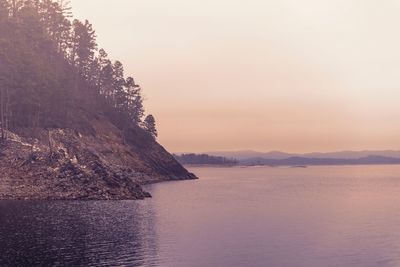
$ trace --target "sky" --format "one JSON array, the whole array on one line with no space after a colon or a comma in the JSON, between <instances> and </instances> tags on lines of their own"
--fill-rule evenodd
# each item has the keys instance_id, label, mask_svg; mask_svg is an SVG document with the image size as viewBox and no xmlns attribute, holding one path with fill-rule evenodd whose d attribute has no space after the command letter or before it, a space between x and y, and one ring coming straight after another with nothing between
<instances>
[{"instance_id":1,"label":"sky","mask_svg":"<svg viewBox=\"0 0 400 267\"><path fill-rule=\"evenodd\" d=\"M156 117L159 134L159 142L172 152L197 152L231 150L244 150L301 152L380 149L400 149L400 0L245 0L112 0L71 0L75 16L80 19L87 19L95 26L100 46L106 50L112 59L123 61L127 75L133 75L144 91L146 109Z\"/></svg>"}]
</instances>

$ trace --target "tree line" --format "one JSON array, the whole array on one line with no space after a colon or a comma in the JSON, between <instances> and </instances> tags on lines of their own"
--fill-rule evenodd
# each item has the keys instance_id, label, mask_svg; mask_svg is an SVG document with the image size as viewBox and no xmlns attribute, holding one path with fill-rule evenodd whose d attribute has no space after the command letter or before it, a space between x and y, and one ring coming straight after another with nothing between
<instances>
[{"instance_id":1,"label":"tree line","mask_svg":"<svg viewBox=\"0 0 400 267\"><path fill-rule=\"evenodd\" d=\"M238 161L234 159L230 159L225 157L216 156L212 156L207 154L201 154L187 153L189 154L184 154L178 155L174 154L174 156L181 164L208 165L237 165Z\"/></svg>"},{"instance_id":2,"label":"tree line","mask_svg":"<svg viewBox=\"0 0 400 267\"><path fill-rule=\"evenodd\" d=\"M112 61L105 50L100 48L97 43L95 30L90 22L73 19L69 1L63 0L0 0L0 119L1 139L5 138L5 130L21 127L58 127L68 125L79 113L74 109L82 109L94 112L101 112L122 128L129 124L135 124L148 131L153 137L157 136L154 117L149 114L146 118L143 103L142 89L135 81L133 77L125 76L123 64L119 61Z\"/></svg>"}]
</instances>

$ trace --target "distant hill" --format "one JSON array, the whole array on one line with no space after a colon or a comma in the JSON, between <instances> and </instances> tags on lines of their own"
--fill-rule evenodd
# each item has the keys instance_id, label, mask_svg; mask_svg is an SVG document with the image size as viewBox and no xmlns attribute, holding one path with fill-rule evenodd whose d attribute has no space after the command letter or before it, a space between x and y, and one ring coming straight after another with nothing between
<instances>
[{"instance_id":1,"label":"distant hill","mask_svg":"<svg viewBox=\"0 0 400 267\"><path fill-rule=\"evenodd\" d=\"M240 160L252 158L257 158L276 159L284 159L296 155L278 151L264 152L260 152L249 150L245 150L243 151L228 151L210 152L206 152L206 154L231 158L234 158L240 161Z\"/></svg>"},{"instance_id":2,"label":"distant hill","mask_svg":"<svg viewBox=\"0 0 400 267\"><path fill-rule=\"evenodd\" d=\"M240 164L245 165L258 165L281 166L292 166L315 165L364 165L387 164L400 164L400 158L395 158L379 156L369 156L356 159L351 159L329 158L318 158L296 157L292 157L285 159L273 159L253 158L241 161Z\"/></svg>"},{"instance_id":3,"label":"distant hill","mask_svg":"<svg viewBox=\"0 0 400 267\"><path fill-rule=\"evenodd\" d=\"M356 159L375 155L376 156L400 158L400 151L394 150L385 150L375 151L371 150L359 151L348 151L330 152L324 153L320 152L308 153L289 153L277 151L262 152L247 150L241 151L226 151L210 152L206 152L206 154L216 156L220 156L234 158L240 160L253 158L276 159L285 159L291 157L321 158L328 158L351 159Z\"/></svg>"},{"instance_id":4,"label":"distant hill","mask_svg":"<svg viewBox=\"0 0 400 267\"><path fill-rule=\"evenodd\" d=\"M400 151L389 150L377 151L370 151L366 150L368 151L343 151L339 152L323 153L309 153L303 154L304 157L315 158L335 158L352 159L356 159L364 157L373 156L389 157L396 158L400 158Z\"/></svg>"},{"instance_id":5,"label":"distant hill","mask_svg":"<svg viewBox=\"0 0 400 267\"><path fill-rule=\"evenodd\" d=\"M369 164L400 164L400 151L391 150L373 151L344 151L324 153L306 153L302 154L279 152L281 151L262 152L252 151L247 151L219 152L208 152L209 155L220 156L235 158L239 161L239 164L246 165L271 165L275 166L284 165L344 165Z\"/></svg>"}]
</instances>

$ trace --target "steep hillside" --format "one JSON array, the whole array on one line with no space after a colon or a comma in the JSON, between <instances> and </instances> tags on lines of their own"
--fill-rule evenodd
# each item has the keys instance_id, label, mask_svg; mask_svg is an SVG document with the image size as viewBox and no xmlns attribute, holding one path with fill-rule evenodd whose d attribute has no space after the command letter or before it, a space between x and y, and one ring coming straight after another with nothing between
<instances>
[{"instance_id":1,"label":"steep hillside","mask_svg":"<svg viewBox=\"0 0 400 267\"><path fill-rule=\"evenodd\" d=\"M149 195L141 189L140 184L170 180L191 179L196 178L184 169L156 140L158 134L154 117L145 111L141 88L132 77L125 77L123 64L118 61L112 61L104 49L98 49L95 31L88 21L71 20L72 15L66 1L38 0L0 0L0 199L140 199Z\"/></svg>"},{"instance_id":2,"label":"steep hillside","mask_svg":"<svg viewBox=\"0 0 400 267\"><path fill-rule=\"evenodd\" d=\"M150 195L141 189L140 185L147 183L171 180L194 179L194 175L188 172L161 146L150 137L137 129L132 128L124 134L104 117L98 117L91 120L92 133L84 132L66 128L48 129L33 128L18 129L18 134L7 132L8 139L0 143L0 199L141 199Z\"/></svg>"}]
</instances>

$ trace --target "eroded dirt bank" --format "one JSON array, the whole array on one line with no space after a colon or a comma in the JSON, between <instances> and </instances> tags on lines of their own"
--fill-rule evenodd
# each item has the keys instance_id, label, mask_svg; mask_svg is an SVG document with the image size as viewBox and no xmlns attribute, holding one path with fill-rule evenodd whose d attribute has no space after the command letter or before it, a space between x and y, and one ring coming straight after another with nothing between
<instances>
[{"instance_id":1,"label":"eroded dirt bank","mask_svg":"<svg viewBox=\"0 0 400 267\"><path fill-rule=\"evenodd\" d=\"M112 124L100 118L91 122L92 131L84 133L69 129L19 129L13 133L9 132L7 140L0 143L0 199L97 199L101 200L111 199L115 200L124 199L142 199L151 195L141 189L141 184L172 180L195 179L196 177L184 168L161 146L153 140L130 129L123 133Z\"/></svg>"}]
</instances>

